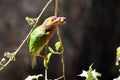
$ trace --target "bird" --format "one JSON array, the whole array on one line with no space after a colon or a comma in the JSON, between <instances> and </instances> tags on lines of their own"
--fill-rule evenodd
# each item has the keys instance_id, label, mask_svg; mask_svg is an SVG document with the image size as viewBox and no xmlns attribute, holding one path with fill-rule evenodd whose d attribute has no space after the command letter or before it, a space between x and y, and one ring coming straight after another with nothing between
<instances>
[{"instance_id":1,"label":"bird","mask_svg":"<svg viewBox=\"0 0 120 80\"><path fill-rule=\"evenodd\" d=\"M66 23L65 20L67 18L63 17L51 16L44 20L44 23L43 21L42 25L39 26L34 29L30 35L29 40L29 50L31 54L31 65L33 69L35 67L37 62L36 63L36 58L39 57L40 57L47 60L47 57L45 55L41 55L41 51L43 50L46 45L47 47L47 45L53 36L56 30L57 26L62 25L65 23Z\"/></svg>"}]
</instances>

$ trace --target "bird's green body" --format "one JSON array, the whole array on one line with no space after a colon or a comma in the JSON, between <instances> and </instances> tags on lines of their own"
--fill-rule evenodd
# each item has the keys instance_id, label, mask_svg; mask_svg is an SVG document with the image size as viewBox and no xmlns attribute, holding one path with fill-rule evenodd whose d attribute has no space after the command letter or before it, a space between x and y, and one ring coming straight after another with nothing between
<instances>
[{"instance_id":1,"label":"bird's green body","mask_svg":"<svg viewBox=\"0 0 120 80\"><path fill-rule=\"evenodd\" d=\"M32 63L31 64L33 69L35 67L36 63L36 58L37 56L45 58L45 57L40 54L43 49L48 43L53 36L55 32L57 24L58 25L60 24L56 23L59 19L57 20L56 21L54 20L58 18L55 16L53 16L48 18L43 22L43 24L35 28L31 34L29 40L29 50L31 53L31 59Z\"/></svg>"},{"instance_id":2,"label":"bird's green body","mask_svg":"<svg viewBox=\"0 0 120 80\"><path fill-rule=\"evenodd\" d=\"M37 27L33 32L32 32L30 36L29 47L30 52L33 53L37 51L38 49L43 47L44 46L45 46L47 36L46 35L45 31L40 29L42 26Z\"/></svg>"}]
</instances>

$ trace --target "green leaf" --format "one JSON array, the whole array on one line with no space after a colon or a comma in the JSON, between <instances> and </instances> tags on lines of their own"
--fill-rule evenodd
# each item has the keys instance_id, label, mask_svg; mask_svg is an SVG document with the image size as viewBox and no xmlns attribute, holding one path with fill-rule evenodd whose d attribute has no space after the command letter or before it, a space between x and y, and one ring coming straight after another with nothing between
<instances>
[{"instance_id":1,"label":"green leaf","mask_svg":"<svg viewBox=\"0 0 120 80\"><path fill-rule=\"evenodd\" d=\"M55 51L50 47L48 47L49 52L53 53Z\"/></svg>"},{"instance_id":2,"label":"green leaf","mask_svg":"<svg viewBox=\"0 0 120 80\"><path fill-rule=\"evenodd\" d=\"M4 57L6 57L10 59L14 59L12 60L15 61L15 56L14 52L10 53L11 52L4 52Z\"/></svg>"},{"instance_id":3,"label":"green leaf","mask_svg":"<svg viewBox=\"0 0 120 80\"><path fill-rule=\"evenodd\" d=\"M119 62L120 64L120 47L117 48L116 57L116 65L120 65Z\"/></svg>"},{"instance_id":4,"label":"green leaf","mask_svg":"<svg viewBox=\"0 0 120 80\"><path fill-rule=\"evenodd\" d=\"M61 42L56 42L55 45L55 50L58 51L59 50L61 46Z\"/></svg>"},{"instance_id":5,"label":"green leaf","mask_svg":"<svg viewBox=\"0 0 120 80\"><path fill-rule=\"evenodd\" d=\"M2 63L6 63L7 59L6 61L6 58L2 58L0 62Z\"/></svg>"},{"instance_id":6,"label":"green leaf","mask_svg":"<svg viewBox=\"0 0 120 80\"><path fill-rule=\"evenodd\" d=\"M94 64L91 64L88 71L83 70L83 72L79 75L77 76L85 77L86 79L84 80L99 80L96 78L101 76L101 74L97 72L96 72L95 68L93 71L92 66Z\"/></svg>"},{"instance_id":7,"label":"green leaf","mask_svg":"<svg viewBox=\"0 0 120 80\"><path fill-rule=\"evenodd\" d=\"M117 77L119 78L115 78L112 80L120 80L120 76Z\"/></svg>"},{"instance_id":8,"label":"green leaf","mask_svg":"<svg viewBox=\"0 0 120 80\"><path fill-rule=\"evenodd\" d=\"M50 60L52 53L48 53L47 58L49 59L45 60L44 58L44 67L48 68L48 64Z\"/></svg>"},{"instance_id":9,"label":"green leaf","mask_svg":"<svg viewBox=\"0 0 120 80\"><path fill-rule=\"evenodd\" d=\"M37 18L32 18L26 17L25 19L31 27L32 26L36 23Z\"/></svg>"},{"instance_id":10,"label":"green leaf","mask_svg":"<svg viewBox=\"0 0 120 80\"><path fill-rule=\"evenodd\" d=\"M38 80L39 77L43 77L43 75L41 74L37 75L29 76L24 80L34 80L34 79Z\"/></svg>"},{"instance_id":11,"label":"green leaf","mask_svg":"<svg viewBox=\"0 0 120 80\"><path fill-rule=\"evenodd\" d=\"M118 47L117 50L117 55L120 56L120 47Z\"/></svg>"}]
</instances>

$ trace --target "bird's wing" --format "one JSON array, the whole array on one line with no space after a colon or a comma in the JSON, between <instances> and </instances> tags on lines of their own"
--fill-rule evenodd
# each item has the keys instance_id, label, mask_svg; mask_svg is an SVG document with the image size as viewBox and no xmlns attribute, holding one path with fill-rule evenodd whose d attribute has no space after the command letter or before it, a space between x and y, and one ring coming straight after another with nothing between
<instances>
[{"instance_id":1,"label":"bird's wing","mask_svg":"<svg viewBox=\"0 0 120 80\"><path fill-rule=\"evenodd\" d=\"M36 52L36 51L44 46L46 42L46 37L45 32L39 29L38 28L40 27L36 28L31 34L29 40L29 51L32 53Z\"/></svg>"}]
</instances>

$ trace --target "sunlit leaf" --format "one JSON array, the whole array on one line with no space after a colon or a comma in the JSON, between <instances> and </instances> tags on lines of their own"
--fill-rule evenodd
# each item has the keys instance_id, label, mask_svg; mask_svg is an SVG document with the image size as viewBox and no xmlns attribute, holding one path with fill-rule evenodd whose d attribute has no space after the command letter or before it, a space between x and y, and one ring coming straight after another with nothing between
<instances>
[{"instance_id":1,"label":"sunlit leaf","mask_svg":"<svg viewBox=\"0 0 120 80\"><path fill-rule=\"evenodd\" d=\"M5 63L7 61L6 58L2 58L0 62L3 63Z\"/></svg>"},{"instance_id":2,"label":"sunlit leaf","mask_svg":"<svg viewBox=\"0 0 120 80\"><path fill-rule=\"evenodd\" d=\"M36 20L36 18L32 18L26 17L25 19L31 27L32 26L36 23L37 18Z\"/></svg>"},{"instance_id":3,"label":"sunlit leaf","mask_svg":"<svg viewBox=\"0 0 120 80\"><path fill-rule=\"evenodd\" d=\"M58 51L59 50L61 46L61 42L56 42L55 45L55 50Z\"/></svg>"},{"instance_id":4,"label":"sunlit leaf","mask_svg":"<svg viewBox=\"0 0 120 80\"><path fill-rule=\"evenodd\" d=\"M44 59L44 67L48 68L48 64L50 60L52 53L48 53L47 58L47 60Z\"/></svg>"},{"instance_id":5,"label":"sunlit leaf","mask_svg":"<svg viewBox=\"0 0 120 80\"><path fill-rule=\"evenodd\" d=\"M87 71L83 70L82 72L83 73L77 76L79 76L88 78L88 76Z\"/></svg>"},{"instance_id":6,"label":"sunlit leaf","mask_svg":"<svg viewBox=\"0 0 120 80\"><path fill-rule=\"evenodd\" d=\"M118 78L114 78L113 80L120 80L120 75Z\"/></svg>"},{"instance_id":7,"label":"sunlit leaf","mask_svg":"<svg viewBox=\"0 0 120 80\"><path fill-rule=\"evenodd\" d=\"M15 56L14 52L12 53L8 52L4 52L4 57L6 57L10 59L14 59L12 60L15 61Z\"/></svg>"},{"instance_id":8,"label":"sunlit leaf","mask_svg":"<svg viewBox=\"0 0 120 80\"><path fill-rule=\"evenodd\" d=\"M55 51L50 47L48 47L48 50L52 53Z\"/></svg>"},{"instance_id":9,"label":"sunlit leaf","mask_svg":"<svg viewBox=\"0 0 120 80\"><path fill-rule=\"evenodd\" d=\"M92 66L94 64L90 65L89 70L87 71L83 70L83 72L79 75L77 76L85 77L86 79L87 80L98 80L97 77L101 77L101 74L97 72L96 72L95 68L93 71Z\"/></svg>"},{"instance_id":10,"label":"sunlit leaf","mask_svg":"<svg viewBox=\"0 0 120 80\"><path fill-rule=\"evenodd\" d=\"M39 77L43 77L43 75L41 74L37 75L29 76L24 80L34 80L34 79L38 80Z\"/></svg>"},{"instance_id":11,"label":"sunlit leaf","mask_svg":"<svg viewBox=\"0 0 120 80\"><path fill-rule=\"evenodd\" d=\"M120 59L120 47L117 48L116 57L116 65L119 65Z\"/></svg>"}]
</instances>

